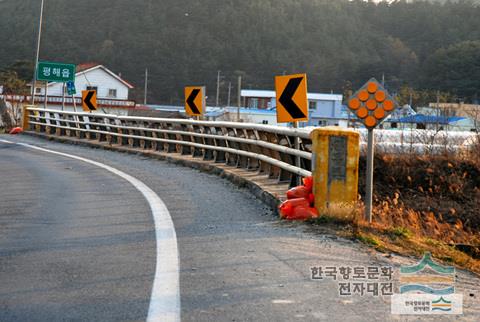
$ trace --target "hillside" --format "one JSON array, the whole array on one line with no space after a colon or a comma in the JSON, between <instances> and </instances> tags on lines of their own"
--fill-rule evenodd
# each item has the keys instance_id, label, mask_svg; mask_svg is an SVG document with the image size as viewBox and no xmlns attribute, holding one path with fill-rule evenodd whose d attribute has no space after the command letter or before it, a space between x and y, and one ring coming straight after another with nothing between
<instances>
[{"instance_id":1,"label":"hillside","mask_svg":"<svg viewBox=\"0 0 480 322\"><path fill-rule=\"evenodd\" d=\"M309 74L309 88L313 91L331 91L342 92L351 87L355 87L371 76L380 78L384 72L388 87L396 89L405 84L418 88L435 89L452 92L468 101L475 98L480 87L480 50L480 7L468 2L439 4L424 2L409 3L398 1L391 4L341 0L164 0L160 1L98 0L69 1L47 0L45 10L44 31L42 39L41 59L79 63L89 61L102 62L137 86L136 96L142 95L144 69L148 67L150 76L149 101L177 104L181 102L183 86L189 84L207 84L210 96L209 103L213 102L217 71L221 69L223 77L221 102L225 103L229 80L235 85L237 75L243 75L244 87L273 88L273 75L284 73L305 72ZM0 70L20 59L33 60L39 4L36 0L2 0L0 4Z\"/></svg>"}]
</instances>

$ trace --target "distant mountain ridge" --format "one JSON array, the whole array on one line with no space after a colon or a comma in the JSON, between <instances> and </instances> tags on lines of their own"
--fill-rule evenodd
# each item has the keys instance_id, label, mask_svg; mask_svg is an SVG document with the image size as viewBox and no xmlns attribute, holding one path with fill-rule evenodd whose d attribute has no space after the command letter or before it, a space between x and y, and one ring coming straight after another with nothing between
<instances>
[{"instance_id":1,"label":"distant mountain ridge","mask_svg":"<svg viewBox=\"0 0 480 322\"><path fill-rule=\"evenodd\" d=\"M467 2L442 4L423 2L408 3L400 2L375 4L360 1L336 0L148 0L133 2L129 0L85 0L81 1L47 0L40 59L78 63L94 61L104 64L138 86L134 95L142 96L144 69L149 68L150 82L149 101L168 104L182 104L183 98L182 87L188 84L206 84L211 102L216 84L217 70L222 71L220 101L225 103L229 81L235 84L238 76L243 76L243 88L273 88L273 76L282 73L305 72L309 75L309 87L312 91L341 92L359 85L371 76L381 78L384 73L389 88L396 89L405 84L420 88L449 90L463 97L473 97L478 87L470 74L451 80L441 69L445 62L459 65L453 58L437 51L469 41L480 41L480 7ZM19 59L33 60L39 7L39 0L0 0L0 70ZM472 64L464 69L475 70L475 56L463 60ZM470 45L460 45L467 55L473 55Z\"/></svg>"}]
</instances>

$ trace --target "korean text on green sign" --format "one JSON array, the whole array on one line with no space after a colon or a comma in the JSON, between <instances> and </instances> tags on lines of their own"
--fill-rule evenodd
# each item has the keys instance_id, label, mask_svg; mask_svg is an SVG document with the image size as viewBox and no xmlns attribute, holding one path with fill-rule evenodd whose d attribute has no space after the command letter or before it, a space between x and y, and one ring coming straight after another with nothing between
<instances>
[{"instance_id":1,"label":"korean text on green sign","mask_svg":"<svg viewBox=\"0 0 480 322\"><path fill-rule=\"evenodd\" d=\"M40 80L52 82L61 82L74 81L75 77L75 72L76 66L72 64L67 64L51 62L39 62L37 72L37 80Z\"/></svg>"}]
</instances>

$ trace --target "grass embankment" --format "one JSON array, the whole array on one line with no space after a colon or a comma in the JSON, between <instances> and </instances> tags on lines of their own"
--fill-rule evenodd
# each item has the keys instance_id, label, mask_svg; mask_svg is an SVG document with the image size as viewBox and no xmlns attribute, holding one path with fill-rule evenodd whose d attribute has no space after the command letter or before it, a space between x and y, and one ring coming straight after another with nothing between
<instances>
[{"instance_id":1,"label":"grass embankment","mask_svg":"<svg viewBox=\"0 0 480 322\"><path fill-rule=\"evenodd\" d=\"M465 268L480 274L480 154L476 153L467 157L451 156L396 156L386 155L377 157L375 161L375 174L373 224L368 224L363 218L364 207L361 199L355 209L339 208L331 209L312 224L331 224L345 229L340 229L339 234L356 239L381 251L421 257L428 250L433 256L447 264ZM364 195L365 160L361 159L360 164L360 194Z\"/></svg>"}]
</instances>

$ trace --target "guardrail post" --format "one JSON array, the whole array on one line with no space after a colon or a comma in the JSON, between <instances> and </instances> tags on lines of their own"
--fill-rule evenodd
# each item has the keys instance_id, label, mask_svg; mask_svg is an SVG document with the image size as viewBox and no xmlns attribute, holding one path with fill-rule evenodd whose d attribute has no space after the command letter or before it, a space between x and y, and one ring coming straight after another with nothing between
<instances>
[{"instance_id":1,"label":"guardrail post","mask_svg":"<svg viewBox=\"0 0 480 322\"><path fill-rule=\"evenodd\" d=\"M44 118L41 117L45 117L45 112L41 111L36 111L34 112L35 116L35 121L43 124L41 125L36 124L35 128L37 132L46 132L46 122Z\"/></svg>"},{"instance_id":2,"label":"guardrail post","mask_svg":"<svg viewBox=\"0 0 480 322\"><path fill-rule=\"evenodd\" d=\"M113 143L112 129L110 125L111 125L111 120L109 118L105 117L104 119L103 117L104 122L106 125L106 132L107 130L108 134L106 134L106 140L109 145L112 145Z\"/></svg>"},{"instance_id":3,"label":"guardrail post","mask_svg":"<svg viewBox=\"0 0 480 322\"><path fill-rule=\"evenodd\" d=\"M237 162L238 156L236 155L228 152L227 157L226 165L235 166L237 165ZM233 128L225 128L226 133L225 136L230 136L235 137L236 135L235 129ZM236 142L228 141L229 140L226 141L228 148L237 149L238 149Z\"/></svg>"},{"instance_id":4,"label":"guardrail post","mask_svg":"<svg viewBox=\"0 0 480 322\"><path fill-rule=\"evenodd\" d=\"M71 130L72 126L71 120L72 122L73 120L73 116L69 114L65 115L65 126L69 128L65 130L65 135L69 137L73 137L74 135L73 131Z\"/></svg>"},{"instance_id":5,"label":"guardrail post","mask_svg":"<svg viewBox=\"0 0 480 322\"><path fill-rule=\"evenodd\" d=\"M192 150L192 156L195 157L199 157L203 156L203 153L201 148L195 147ZM203 144L202 138L200 138L196 136L192 136L192 138L193 142L201 144ZM192 132L199 133L201 133L201 131L200 127L195 124L192 127Z\"/></svg>"},{"instance_id":6,"label":"guardrail post","mask_svg":"<svg viewBox=\"0 0 480 322\"><path fill-rule=\"evenodd\" d=\"M90 123L89 125L90 120L88 116L83 116L84 126L86 132L84 132L86 140L87 139L91 139L92 133L90 131Z\"/></svg>"},{"instance_id":7,"label":"guardrail post","mask_svg":"<svg viewBox=\"0 0 480 322\"><path fill-rule=\"evenodd\" d=\"M151 139L153 136L153 131L145 131L145 137L147 138L145 141L145 145L144 149L152 150L153 148L153 140ZM147 128L151 129L153 128L153 124L150 122L146 122L145 120L144 125L144 127Z\"/></svg>"},{"instance_id":8,"label":"guardrail post","mask_svg":"<svg viewBox=\"0 0 480 322\"><path fill-rule=\"evenodd\" d=\"M265 162L260 162L260 165L258 171L262 174L266 174L270 177L271 176L270 169L271 168L269 164ZM255 131L258 140L270 143L274 143L269 141L269 138L268 133L261 131ZM269 157L274 157L272 152L270 149L263 147L259 147L260 151L260 153Z\"/></svg>"},{"instance_id":9,"label":"guardrail post","mask_svg":"<svg viewBox=\"0 0 480 322\"><path fill-rule=\"evenodd\" d=\"M129 137L127 139L129 147L133 148L137 146L137 140L133 138ZM135 131L131 129L128 129L128 135L135 135ZM128 127L133 127L134 125L132 121L128 121L130 122L126 122Z\"/></svg>"},{"instance_id":10,"label":"guardrail post","mask_svg":"<svg viewBox=\"0 0 480 322\"><path fill-rule=\"evenodd\" d=\"M184 155L190 155L192 154L192 150L190 146L184 145L182 145L181 150L181 154ZM182 132L192 132L191 128L186 124L181 124L180 123L179 128ZM187 135L183 134L179 136L181 137L182 141L191 142L192 142L192 137L191 135Z\"/></svg>"},{"instance_id":11,"label":"guardrail post","mask_svg":"<svg viewBox=\"0 0 480 322\"><path fill-rule=\"evenodd\" d=\"M310 134L313 142L312 167L312 174L314 183L313 190L315 197L315 206L321 213L334 204L344 207L350 207L356 202L358 193L358 170L360 147L359 135L356 131L337 128L326 128L316 129Z\"/></svg>"},{"instance_id":12,"label":"guardrail post","mask_svg":"<svg viewBox=\"0 0 480 322\"><path fill-rule=\"evenodd\" d=\"M166 151L168 152L166 153L173 153L177 152L177 147L175 143L166 143L167 147ZM165 129L169 129L167 130L172 131L174 130L174 125L171 123L164 123L165 127ZM175 134L167 133L166 136L166 138L172 140L176 140L177 138Z\"/></svg>"},{"instance_id":13,"label":"guardrail post","mask_svg":"<svg viewBox=\"0 0 480 322\"><path fill-rule=\"evenodd\" d=\"M153 140L159 138L159 133L155 131L152 131L152 135L151 148L153 151L161 151L162 149L162 144L159 144L157 141ZM159 123L153 122L155 123L151 123L152 128L155 129L159 129L160 126Z\"/></svg>"},{"instance_id":14,"label":"guardrail post","mask_svg":"<svg viewBox=\"0 0 480 322\"><path fill-rule=\"evenodd\" d=\"M212 160L214 159L213 152L212 150L208 149L204 149L204 154L203 159L206 160ZM212 146L214 146L214 142L213 139L209 138L203 138L203 142L201 142L205 145ZM202 126L203 133L206 134L212 134L211 128L206 126Z\"/></svg>"},{"instance_id":15,"label":"guardrail post","mask_svg":"<svg viewBox=\"0 0 480 322\"><path fill-rule=\"evenodd\" d=\"M247 167L250 170L255 171L260 169L260 163L258 159L252 158L248 158L248 162ZM259 139L255 130L249 129L245 129L244 132L246 133L246 137L251 140L257 141ZM260 147L254 144L246 144L246 147L247 151L257 154L261 154L261 152L262 152Z\"/></svg>"},{"instance_id":16,"label":"guardrail post","mask_svg":"<svg viewBox=\"0 0 480 322\"><path fill-rule=\"evenodd\" d=\"M268 172L269 178L275 179L279 179L280 175L280 168L277 167L269 164L268 167ZM275 134L268 132L264 132L264 138L265 136L267 142L275 144L279 144L279 140L278 138ZM280 155L279 151L269 150L268 155L273 158L279 160L280 160Z\"/></svg>"},{"instance_id":17,"label":"guardrail post","mask_svg":"<svg viewBox=\"0 0 480 322\"><path fill-rule=\"evenodd\" d=\"M279 176L278 178L279 182L290 182L290 185L295 185L296 183L296 174L293 174L283 169L279 169ZM280 152L279 151L280 160L289 164L295 166L295 156L294 156ZM291 148L294 148L294 146L290 141L288 137L283 135L279 135L278 144Z\"/></svg>"},{"instance_id":18,"label":"guardrail post","mask_svg":"<svg viewBox=\"0 0 480 322\"><path fill-rule=\"evenodd\" d=\"M248 158L244 156L240 155L238 155L237 160L237 165L236 163L237 168L244 168L244 169L248 168ZM236 150L248 151L245 144L243 143L231 142L236 145ZM243 129L236 129L236 137L243 138L247 138L247 137Z\"/></svg>"},{"instance_id":19,"label":"guardrail post","mask_svg":"<svg viewBox=\"0 0 480 322\"><path fill-rule=\"evenodd\" d=\"M82 128L80 126L80 120L78 115L73 115L73 118L75 122L75 126L76 130L74 130L74 135L76 138L80 138L81 136L81 131L78 129Z\"/></svg>"},{"instance_id":20,"label":"guardrail post","mask_svg":"<svg viewBox=\"0 0 480 322\"><path fill-rule=\"evenodd\" d=\"M225 163L226 161L226 153L223 151L216 150L218 151L215 151L215 159L214 159L216 163ZM227 145L226 140L222 139L217 139L217 138L214 140L215 146L220 147L227 147ZM220 135L218 136L226 135L228 135L227 134L222 127L214 127L215 133L215 135Z\"/></svg>"},{"instance_id":21,"label":"guardrail post","mask_svg":"<svg viewBox=\"0 0 480 322\"><path fill-rule=\"evenodd\" d=\"M54 121L56 126L55 129L55 135L57 136L61 136L66 132L61 128L58 126L62 126L60 119L59 113L54 113L54 117L55 117Z\"/></svg>"},{"instance_id":22,"label":"guardrail post","mask_svg":"<svg viewBox=\"0 0 480 322\"><path fill-rule=\"evenodd\" d=\"M141 138L143 139L139 139L139 147L142 149L146 149L148 144L146 139ZM137 131L139 136L146 137L147 137L146 133L148 133L148 132L144 130L140 130L138 131ZM139 122L140 125L141 123L142 128L144 128L148 127L148 123L146 122Z\"/></svg>"},{"instance_id":23,"label":"guardrail post","mask_svg":"<svg viewBox=\"0 0 480 322\"><path fill-rule=\"evenodd\" d=\"M51 134L50 118L50 114L49 112L45 112L44 115L45 119L44 117L45 127L45 133L49 135Z\"/></svg>"},{"instance_id":24,"label":"guardrail post","mask_svg":"<svg viewBox=\"0 0 480 322\"><path fill-rule=\"evenodd\" d=\"M124 123L122 120L118 119L116 119L117 131L118 134L117 139L117 144L121 145L120 146L129 144L128 143L128 140L122 135L127 134L123 131L125 130L121 127L125 124Z\"/></svg>"}]
</instances>

